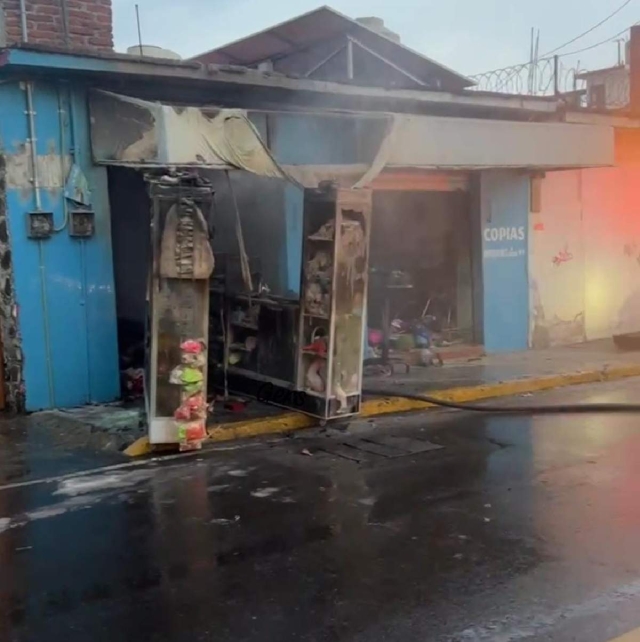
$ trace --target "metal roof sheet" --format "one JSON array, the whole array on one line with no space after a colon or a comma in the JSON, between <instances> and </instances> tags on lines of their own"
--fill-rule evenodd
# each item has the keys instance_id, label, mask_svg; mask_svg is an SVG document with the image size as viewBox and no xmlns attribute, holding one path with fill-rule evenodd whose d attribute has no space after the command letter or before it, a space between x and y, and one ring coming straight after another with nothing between
<instances>
[{"instance_id":1,"label":"metal roof sheet","mask_svg":"<svg viewBox=\"0 0 640 642\"><path fill-rule=\"evenodd\" d=\"M473 81L441 64L336 11L328 6L324 6L249 36L201 54L192 59L202 62L253 66L265 60L283 57L345 33L357 38L380 54L414 75L425 80L435 77L439 78L444 86L461 88L473 85Z\"/></svg>"}]
</instances>

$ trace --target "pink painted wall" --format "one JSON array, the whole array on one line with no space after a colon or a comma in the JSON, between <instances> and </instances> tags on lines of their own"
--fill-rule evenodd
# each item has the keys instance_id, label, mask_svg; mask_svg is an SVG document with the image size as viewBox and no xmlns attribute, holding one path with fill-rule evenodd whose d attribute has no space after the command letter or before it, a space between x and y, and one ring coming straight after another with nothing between
<instances>
[{"instance_id":1,"label":"pink painted wall","mask_svg":"<svg viewBox=\"0 0 640 642\"><path fill-rule=\"evenodd\" d=\"M640 167L618 167L583 171L583 199L585 230L585 251L587 258L585 268L587 335L589 339L605 337L617 332L640 331Z\"/></svg>"},{"instance_id":2,"label":"pink painted wall","mask_svg":"<svg viewBox=\"0 0 640 642\"><path fill-rule=\"evenodd\" d=\"M588 340L609 337L618 332L640 331L640 166L553 172L548 172L542 181L540 213L530 212L529 260L531 307L530 324L530 344L534 347L568 344Z\"/></svg>"}]
</instances>

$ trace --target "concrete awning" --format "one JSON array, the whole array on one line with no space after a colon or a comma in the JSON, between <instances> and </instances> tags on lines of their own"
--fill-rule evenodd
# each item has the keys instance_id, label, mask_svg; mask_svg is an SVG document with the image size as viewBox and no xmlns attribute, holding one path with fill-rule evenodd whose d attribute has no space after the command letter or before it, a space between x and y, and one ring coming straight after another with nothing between
<instances>
[{"instance_id":1,"label":"concrete awning","mask_svg":"<svg viewBox=\"0 0 640 642\"><path fill-rule=\"evenodd\" d=\"M386 164L390 166L461 169L514 168L551 169L609 166L614 164L614 127L604 125L584 124L580 125L554 122L538 123L476 119L402 115L395 126L394 139Z\"/></svg>"},{"instance_id":2,"label":"concrete awning","mask_svg":"<svg viewBox=\"0 0 640 642\"><path fill-rule=\"evenodd\" d=\"M327 169L335 168L336 175L359 175L356 186L365 187L385 168L412 168L462 170L505 168L539 170L607 166L614 165L614 130L611 126L596 124L534 123L513 121L390 114L353 116L354 127L371 142L371 156L364 165L326 165ZM243 169L260 175L288 179L310 187L308 178L319 174L317 165L281 166L242 110L223 110L166 105L103 92L93 92L90 99L92 122L92 145L95 163L104 164L125 164L139 166L192 166L213 169Z\"/></svg>"}]
</instances>

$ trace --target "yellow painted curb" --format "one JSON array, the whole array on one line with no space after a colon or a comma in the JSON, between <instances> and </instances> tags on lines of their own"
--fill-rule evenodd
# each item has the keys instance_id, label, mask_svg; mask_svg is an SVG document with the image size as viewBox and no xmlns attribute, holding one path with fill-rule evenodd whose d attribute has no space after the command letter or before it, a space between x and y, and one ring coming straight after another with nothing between
<instances>
[{"instance_id":1,"label":"yellow painted curb","mask_svg":"<svg viewBox=\"0 0 640 642\"><path fill-rule=\"evenodd\" d=\"M277 433L284 433L317 425L317 420L309 416L298 413L288 413L280 415L236 423L226 424L220 424L212 427L208 432L210 441L219 442Z\"/></svg>"},{"instance_id":2,"label":"yellow painted curb","mask_svg":"<svg viewBox=\"0 0 640 642\"><path fill-rule=\"evenodd\" d=\"M127 447L123 452L126 456L133 457L139 457L151 453L151 446L149 440L147 436L140 438Z\"/></svg>"},{"instance_id":3,"label":"yellow painted curb","mask_svg":"<svg viewBox=\"0 0 640 642\"><path fill-rule=\"evenodd\" d=\"M607 368L582 372L516 380L491 384L426 392L429 396L445 401L464 403L500 397L531 393L582 384L620 380L626 378L640 376L640 365ZM280 415L239 422L215 425L208 430L209 441L219 442L273 434L284 433L317 425L317 420L298 413L288 413ZM363 403L360 417L370 417L426 409L435 406L431 403L399 397L369 399ZM137 440L124 451L125 456L138 457L150 453L152 449L146 436Z\"/></svg>"},{"instance_id":4,"label":"yellow painted curb","mask_svg":"<svg viewBox=\"0 0 640 642\"><path fill-rule=\"evenodd\" d=\"M437 399L457 403L465 403L493 398L537 392L575 385L618 380L636 376L640 376L640 365L609 368L582 372L516 380L491 384L467 387L462 387L423 393ZM361 416L368 417L400 412L430 408L434 405L427 402L399 397L373 399L365 402L363 406Z\"/></svg>"},{"instance_id":5,"label":"yellow painted curb","mask_svg":"<svg viewBox=\"0 0 640 642\"><path fill-rule=\"evenodd\" d=\"M620 637L610 641L611 642L640 642L640 628L630 632Z\"/></svg>"},{"instance_id":6,"label":"yellow painted curb","mask_svg":"<svg viewBox=\"0 0 640 642\"><path fill-rule=\"evenodd\" d=\"M133 443L126 449L122 452L129 457L138 457L149 454L152 452L160 453L161 452L175 452L176 449L174 444L164 444L152 446L147 436L140 438Z\"/></svg>"}]
</instances>

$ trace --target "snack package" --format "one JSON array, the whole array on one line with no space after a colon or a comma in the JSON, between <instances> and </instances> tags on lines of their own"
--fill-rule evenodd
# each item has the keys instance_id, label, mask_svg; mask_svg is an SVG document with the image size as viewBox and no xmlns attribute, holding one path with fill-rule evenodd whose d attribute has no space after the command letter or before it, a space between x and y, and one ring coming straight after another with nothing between
<instances>
[{"instance_id":1,"label":"snack package","mask_svg":"<svg viewBox=\"0 0 640 642\"><path fill-rule=\"evenodd\" d=\"M206 417L206 408L202 394L197 394L193 396L186 398L174 414L175 419L181 421L189 421L204 420Z\"/></svg>"},{"instance_id":2,"label":"snack package","mask_svg":"<svg viewBox=\"0 0 640 642\"><path fill-rule=\"evenodd\" d=\"M203 392L204 388L204 372L206 365L206 346L203 340L188 339L181 343L181 365L175 367L170 374L170 383L181 386L181 404L174 412L174 418L177 424L180 451L201 449L203 440L207 438L206 425L207 407Z\"/></svg>"},{"instance_id":3,"label":"snack package","mask_svg":"<svg viewBox=\"0 0 640 642\"><path fill-rule=\"evenodd\" d=\"M206 431L205 420L185 423L180 423L178 426L178 432L181 452L182 451L201 449L203 440L207 437Z\"/></svg>"},{"instance_id":4,"label":"snack package","mask_svg":"<svg viewBox=\"0 0 640 642\"><path fill-rule=\"evenodd\" d=\"M183 342L180 347L183 353L195 354L199 354L203 353L204 349L204 342L200 340L194 340L190 339Z\"/></svg>"}]
</instances>

